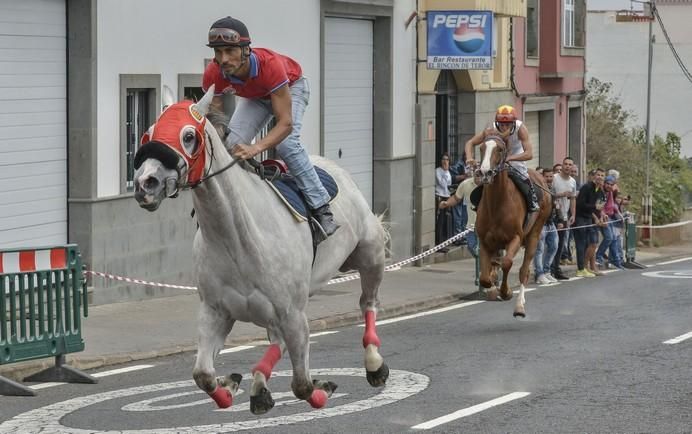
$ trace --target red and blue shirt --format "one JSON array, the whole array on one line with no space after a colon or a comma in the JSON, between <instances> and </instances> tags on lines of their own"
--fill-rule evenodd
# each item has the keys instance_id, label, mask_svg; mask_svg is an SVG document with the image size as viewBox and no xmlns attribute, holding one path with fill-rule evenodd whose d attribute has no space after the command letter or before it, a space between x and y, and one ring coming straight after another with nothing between
<instances>
[{"instance_id":1,"label":"red and blue shirt","mask_svg":"<svg viewBox=\"0 0 692 434\"><path fill-rule=\"evenodd\" d=\"M267 49L259 48L253 48L249 56L250 68L250 75L246 81L234 76L225 76L220 66L215 62L209 63L204 72L202 87L205 92L215 83L215 96L221 96L226 93L230 92L242 97L253 99L262 98L268 99L272 93L285 84L290 85L302 77L302 70L299 64L289 57Z\"/></svg>"}]
</instances>

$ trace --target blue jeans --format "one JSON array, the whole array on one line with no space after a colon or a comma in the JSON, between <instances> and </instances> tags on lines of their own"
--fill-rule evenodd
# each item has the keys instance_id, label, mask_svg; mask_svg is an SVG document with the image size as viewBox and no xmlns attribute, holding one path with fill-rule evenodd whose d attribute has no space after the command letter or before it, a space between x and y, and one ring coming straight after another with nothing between
<instances>
[{"instance_id":1,"label":"blue jeans","mask_svg":"<svg viewBox=\"0 0 692 434\"><path fill-rule=\"evenodd\" d=\"M479 253L478 248L478 243L477 236L474 230L470 232L465 235L465 238L467 242L467 249L472 256L474 257L478 257Z\"/></svg>"},{"instance_id":2,"label":"blue jeans","mask_svg":"<svg viewBox=\"0 0 692 434\"><path fill-rule=\"evenodd\" d=\"M550 272L552 263L558 247L558 235L555 224L551 223L544 226L541 233L534 258L534 269L536 277Z\"/></svg>"},{"instance_id":3,"label":"blue jeans","mask_svg":"<svg viewBox=\"0 0 692 434\"><path fill-rule=\"evenodd\" d=\"M614 245L617 241L615 235L614 226L613 228L614 222L609 221L606 226L602 227L601 231L603 238L597 250L596 255L596 261L602 263L604 259L604 255L606 251L610 251L611 256L614 249ZM609 258L611 263L618 265L617 261L619 256L619 255Z\"/></svg>"},{"instance_id":4,"label":"blue jeans","mask_svg":"<svg viewBox=\"0 0 692 434\"><path fill-rule=\"evenodd\" d=\"M453 234L457 234L463 232L467 222L468 217L467 216L466 204L462 201L452 208L454 226L453 230Z\"/></svg>"},{"instance_id":5,"label":"blue jeans","mask_svg":"<svg viewBox=\"0 0 692 434\"><path fill-rule=\"evenodd\" d=\"M328 193L322 184L317 175L306 151L300 143L300 137L305 109L308 104L310 93L307 79L303 77L293 83L290 87L292 102L292 131L276 148L277 152L287 165L297 184L312 209L316 209L328 203L330 198ZM273 112L270 100L238 98L236 108L229 123L230 133L226 141L226 147L230 150L237 143L250 144L253 139L273 116Z\"/></svg>"}]
</instances>

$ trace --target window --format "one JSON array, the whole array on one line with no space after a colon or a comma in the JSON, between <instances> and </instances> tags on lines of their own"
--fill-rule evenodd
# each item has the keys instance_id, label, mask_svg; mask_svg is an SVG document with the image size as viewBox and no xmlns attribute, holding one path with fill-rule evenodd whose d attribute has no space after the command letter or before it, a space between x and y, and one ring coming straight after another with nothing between
<instances>
[{"instance_id":1,"label":"window","mask_svg":"<svg viewBox=\"0 0 692 434\"><path fill-rule=\"evenodd\" d=\"M134 191L134 161L135 155L139 147L141 138L153 122L149 115L150 109L150 102L152 90L148 89L127 89L126 126L126 191Z\"/></svg>"},{"instance_id":2,"label":"window","mask_svg":"<svg viewBox=\"0 0 692 434\"><path fill-rule=\"evenodd\" d=\"M527 57L539 57L539 25L538 4L538 0L528 0L527 5L526 34L526 53Z\"/></svg>"},{"instance_id":3,"label":"window","mask_svg":"<svg viewBox=\"0 0 692 434\"><path fill-rule=\"evenodd\" d=\"M585 0L564 0L563 27L563 45L566 47L576 47L580 48L584 47L585 37L584 33L585 21L585 15L586 9Z\"/></svg>"},{"instance_id":4,"label":"window","mask_svg":"<svg viewBox=\"0 0 692 434\"><path fill-rule=\"evenodd\" d=\"M140 144L140 140L142 136L154 122L160 110L160 102L159 89L161 88L160 75L120 75L120 142L121 156L120 169L121 193L134 191L134 158Z\"/></svg>"}]
</instances>

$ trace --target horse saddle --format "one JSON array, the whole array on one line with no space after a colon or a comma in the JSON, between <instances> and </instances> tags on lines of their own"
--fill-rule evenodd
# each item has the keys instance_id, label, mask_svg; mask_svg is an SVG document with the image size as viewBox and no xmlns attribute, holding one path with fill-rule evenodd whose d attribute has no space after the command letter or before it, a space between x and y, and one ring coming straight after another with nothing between
<instances>
[{"instance_id":1,"label":"horse saddle","mask_svg":"<svg viewBox=\"0 0 692 434\"><path fill-rule=\"evenodd\" d=\"M287 170L282 162L275 160L270 160L261 163L266 171L272 174L269 176L263 176L268 185L273 189L295 218L299 221L307 221L310 217L310 209L304 196L297 184L295 179ZM330 196L330 202L335 198L338 193L338 186L332 176L320 167L314 166L316 172L318 177Z\"/></svg>"}]
</instances>

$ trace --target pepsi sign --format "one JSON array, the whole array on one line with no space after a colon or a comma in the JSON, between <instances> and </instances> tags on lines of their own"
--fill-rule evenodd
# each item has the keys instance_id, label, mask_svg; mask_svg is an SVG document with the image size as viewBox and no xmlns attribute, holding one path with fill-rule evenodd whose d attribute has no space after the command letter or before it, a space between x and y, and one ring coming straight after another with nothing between
<instances>
[{"instance_id":1,"label":"pepsi sign","mask_svg":"<svg viewBox=\"0 0 692 434\"><path fill-rule=\"evenodd\" d=\"M492 69L493 23L493 11L427 11L427 69Z\"/></svg>"}]
</instances>

